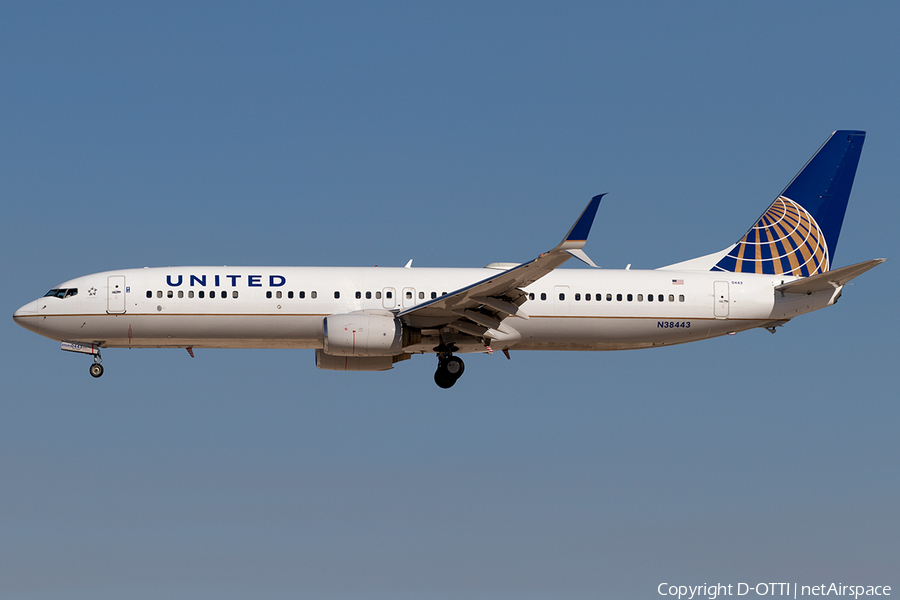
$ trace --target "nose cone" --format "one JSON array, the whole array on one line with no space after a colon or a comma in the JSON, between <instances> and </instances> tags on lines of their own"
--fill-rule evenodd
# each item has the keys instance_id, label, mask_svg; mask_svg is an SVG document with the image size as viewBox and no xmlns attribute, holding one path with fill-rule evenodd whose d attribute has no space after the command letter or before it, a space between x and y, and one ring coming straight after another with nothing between
<instances>
[{"instance_id":1,"label":"nose cone","mask_svg":"<svg viewBox=\"0 0 900 600\"><path fill-rule=\"evenodd\" d=\"M39 301L35 300L23 306L16 311L13 316L14 321L21 326L29 330L37 332L38 328L38 320L37 316L38 302Z\"/></svg>"}]
</instances>

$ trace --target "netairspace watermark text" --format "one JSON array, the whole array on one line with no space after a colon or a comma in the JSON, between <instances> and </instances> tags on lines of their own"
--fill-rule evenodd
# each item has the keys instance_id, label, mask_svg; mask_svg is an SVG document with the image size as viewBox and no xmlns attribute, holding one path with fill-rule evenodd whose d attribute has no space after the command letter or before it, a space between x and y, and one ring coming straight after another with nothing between
<instances>
[{"instance_id":1,"label":"netairspace watermark text","mask_svg":"<svg viewBox=\"0 0 900 600\"><path fill-rule=\"evenodd\" d=\"M746 583L726 584L679 585L664 582L658 585L657 592L662 596L671 596L680 600L691 600L697 598L715 599L721 596L786 596L796 598L807 596L841 596L854 598L891 595L891 587L882 585L846 585L839 583L812 585L801 585L796 583L776 582L750 584Z\"/></svg>"}]
</instances>

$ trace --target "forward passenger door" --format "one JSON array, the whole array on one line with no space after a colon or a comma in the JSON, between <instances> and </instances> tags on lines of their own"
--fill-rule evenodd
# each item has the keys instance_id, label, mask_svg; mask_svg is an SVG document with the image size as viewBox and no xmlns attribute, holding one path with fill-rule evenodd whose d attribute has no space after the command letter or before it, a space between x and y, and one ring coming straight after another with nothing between
<instances>
[{"instance_id":1,"label":"forward passenger door","mask_svg":"<svg viewBox=\"0 0 900 600\"><path fill-rule=\"evenodd\" d=\"M126 299L125 276L108 276L108 305L107 312L110 314L121 314L126 312Z\"/></svg>"}]
</instances>

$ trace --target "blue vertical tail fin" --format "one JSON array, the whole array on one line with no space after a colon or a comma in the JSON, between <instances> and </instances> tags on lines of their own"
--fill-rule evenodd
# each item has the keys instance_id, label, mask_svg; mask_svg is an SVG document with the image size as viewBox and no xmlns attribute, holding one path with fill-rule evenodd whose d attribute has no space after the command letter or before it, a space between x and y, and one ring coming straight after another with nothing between
<instances>
[{"instance_id":1,"label":"blue vertical tail fin","mask_svg":"<svg viewBox=\"0 0 900 600\"><path fill-rule=\"evenodd\" d=\"M710 270L717 271L769 274L781 274L805 277L828 271L835 251L865 137L865 131L843 130L834 132L789 184L751 229Z\"/></svg>"}]
</instances>

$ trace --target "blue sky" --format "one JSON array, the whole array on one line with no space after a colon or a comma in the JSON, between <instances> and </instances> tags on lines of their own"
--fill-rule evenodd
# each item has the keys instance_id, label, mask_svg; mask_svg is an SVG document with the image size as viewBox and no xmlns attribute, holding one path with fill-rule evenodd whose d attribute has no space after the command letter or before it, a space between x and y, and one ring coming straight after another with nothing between
<instances>
[{"instance_id":1,"label":"blue sky","mask_svg":"<svg viewBox=\"0 0 900 600\"><path fill-rule=\"evenodd\" d=\"M8 314L67 278L108 269L172 265L352 265L481 266L494 261L526 261L556 244L593 194L607 191L585 251L603 267L653 268L718 250L739 238L834 129L865 129L868 134L835 261L836 267L882 256L894 259L856 280L836 306L790 323L774 336L761 330L676 348L618 353L519 353L469 357L465 376L449 393L433 386L434 359L418 356L387 373L343 374L316 370L312 351L223 351L109 350L102 380L88 377L88 361L5 320L0 378L0 596L7 598L426 598L431 599L652 598L659 583L834 582L900 586L900 451L896 381L898 214L895 179L900 138L897 5L889 3L637 3L603 6L596 3L207 3L27 3L0 7L0 163L2 303Z\"/></svg>"}]
</instances>

